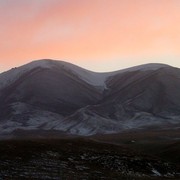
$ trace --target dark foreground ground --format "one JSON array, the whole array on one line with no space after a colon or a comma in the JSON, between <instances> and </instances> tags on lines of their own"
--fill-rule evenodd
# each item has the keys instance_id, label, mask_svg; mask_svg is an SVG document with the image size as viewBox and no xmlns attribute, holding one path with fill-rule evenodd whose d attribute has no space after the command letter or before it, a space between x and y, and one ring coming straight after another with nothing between
<instances>
[{"instance_id":1,"label":"dark foreground ground","mask_svg":"<svg viewBox=\"0 0 180 180\"><path fill-rule=\"evenodd\" d=\"M159 133L155 132L147 133L144 132L140 133L126 133L115 135L99 136L95 136L87 138L82 138L78 137L74 138L70 137L66 137L59 139L50 138L42 139L41 138L37 139L31 138L11 140L0 140L0 179L13 179L40 179L44 180L48 179L77 180L83 180L90 179L94 180L99 179L112 179L133 180L141 179L139 180L174 179L180 179L180 147L179 132L163 132Z\"/></svg>"}]
</instances>

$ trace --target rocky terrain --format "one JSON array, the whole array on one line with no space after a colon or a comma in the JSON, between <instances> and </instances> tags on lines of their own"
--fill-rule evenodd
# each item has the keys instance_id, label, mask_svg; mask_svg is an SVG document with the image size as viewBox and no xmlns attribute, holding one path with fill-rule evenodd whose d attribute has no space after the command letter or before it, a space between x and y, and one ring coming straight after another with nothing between
<instances>
[{"instance_id":1,"label":"rocky terrain","mask_svg":"<svg viewBox=\"0 0 180 180\"><path fill-rule=\"evenodd\" d=\"M178 151L171 156L171 151L167 150L165 159L163 156L163 146L167 147L173 144L174 148L179 148L180 143L170 141L166 144L162 143L153 145L154 152L147 152L147 148L152 148L152 143L144 143L143 145L129 139L126 143L121 141L118 145L93 140L86 138L64 138L60 139L33 139L19 140L21 139L1 141L0 144L0 179L56 179L73 179L71 180L80 179L126 179L124 180L137 179L180 179L180 167L178 161L179 157L176 159L172 157L178 156Z\"/></svg>"}]
</instances>

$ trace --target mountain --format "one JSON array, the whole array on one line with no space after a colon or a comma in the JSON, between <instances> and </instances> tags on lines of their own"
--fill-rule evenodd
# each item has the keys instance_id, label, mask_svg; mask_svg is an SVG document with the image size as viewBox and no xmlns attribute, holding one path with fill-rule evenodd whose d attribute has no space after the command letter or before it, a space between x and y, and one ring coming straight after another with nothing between
<instances>
[{"instance_id":1,"label":"mountain","mask_svg":"<svg viewBox=\"0 0 180 180\"><path fill-rule=\"evenodd\" d=\"M0 74L0 135L10 134L18 130L52 131L63 132L69 134L85 135L115 133L121 132L127 130L154 129L174 129L180 128L180 69L162 64L147 64L113 72L105 73L98 73L86 70L75 65L63 61L43 60L38 60Z\"/></svg>"}]
</instances>

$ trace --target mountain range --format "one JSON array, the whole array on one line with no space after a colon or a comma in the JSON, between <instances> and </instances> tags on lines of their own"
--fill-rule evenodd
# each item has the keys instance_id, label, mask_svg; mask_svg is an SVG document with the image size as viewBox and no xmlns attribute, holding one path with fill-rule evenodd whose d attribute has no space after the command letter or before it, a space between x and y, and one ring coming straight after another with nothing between
<instances>
[{"instance_id":1,"label":"mountain range","mask_svg":"<svg viewBox=\"0 0 180 180\"><path fill-rule=\"evenodd\" d=\"M108 134L134 130L165 129L176 129L180 128L180 69L164 64L147 64L113 72L103 73L93 72L63 61L58 61L46 59L32 62L17 68L14 68L6 72L0 74L0 135L10 134L18 130L25 131L56 131L68 134L87 136L97 134Z\"/></svg>"}]
</instances>

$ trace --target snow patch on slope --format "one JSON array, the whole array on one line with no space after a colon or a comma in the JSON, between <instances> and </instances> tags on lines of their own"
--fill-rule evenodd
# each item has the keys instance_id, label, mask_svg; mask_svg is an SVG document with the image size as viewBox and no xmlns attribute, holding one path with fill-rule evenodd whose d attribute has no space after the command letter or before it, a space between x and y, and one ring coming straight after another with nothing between
<instances>
[{"instance_id":1,"label":"snow patch on slope","mask_svg":"<svg viewBox=\"0 0 180 180\"><path fill-rule=\"evenodd\" d=\"M145 129L149 127L154 126L159 127L161 124L161 129L169 127L172 119L163 119L148 115L143 113L133 117L132 119L128 119L124 120L122 119L118 120L114 119L111 119L107 117L103 117L88 109L89 106L82 108L78 110L70 116L64 117L56 113L51 112L43 110L39 110L32 106L28 105L24 103L13 103L12 105L13 111L13 115L12 119L4 120L0 123L0 135L8 134L18 129L25 130L56 130L75 135L79 135L88 136L96 134L111 134L133 129ZM179 127L179 117L176 121L175 127Z\"/></svg>"},{"instance_id":2,"label":"snow patch on slope","mask_svg":"<svg viewBox=\"0 0 180 180\"><path fill-rule=\"evenodd\" d=\"M42 61L41 60L37 61L34 61L28 64L21 66L17 68L12 68L11 70L4 72L0 74L0 90L5 87L16 81L20 76L29 71L35 68L40 67L44 68L48 68L52 67L50 65L50 61L44 61L46 60Z\"/></svg>"},{"instance_id":3,"label":"snow patch on slope","mask_svg":"<svg viewBox=\"0 0 180 180\"><path fill-rule=\"evenodd\" d=\"M88 83L89 84L93 85L94 86L103 86L104 88L105 84L105 81L110 74L111 73L99 73L90 71L77 66L66 62L60 61L59 63L65 67L66 68L70 70L75 74L81 79Z\"/></svg>"},{"instance_id":4,"label":"snow patch on slope","mask_svg":"<svg viewBox=\"0 0 180 180\"><path fill-rule=\"evenodd\" d=\"M154 63L146 64L125 69L111 72L108 72L100 73L87 70L73 64L62 61L53 61L51 62L55 62L57 66L59 63L59 65L64 67L70 70L75 74L78 75L79 78L83 80L89 84L94 85L92 86L97 86L101 87L106 88L106 80L110 77L115 75L118 74L126 72L137 71L142 71L157 70L164 67L168 67L168 65L162 64L158 64Z\"/></svg>"},{"instance_id":5,"label":"snow patch on slope","mask_svg":"<svg viewBox=\"0 0 180 180\"><path fill-rule=\"evenodd\" d=\"M58 61L46 59L42 60L38 60L19 67L18 68L14 68L6 72L0 74L0 90L5 87L16 81L20 76L29 71L33 69L38 67L51 69L51 68L55 67L60 69L66 69L74 74L87 83L91 85L99 87L106 88L106 80L111 76L113 76L117 74L126 72L131 71L136 71L138 70L143 71L152 70L156 70L163 67L167 67L167 65L161 64L148 64L137 66L130 68L122 70L111 72L103 73L93 72L82 68L67 62L62 61Z\"/></svg>"},{"instance_id":6,"label":"snow patch on slope","mask_svg":"<svg viewBox=\"0 0 180 180\"><path fill-rule=\"evenodd\" d=\"M27 72L33 69L38 67L43 68L49 69L54 68L59 68L59 70L65 69L71 72L87 83L94 86L100 86L105 87L105 81L108 76L112 74L110 73L98 73L87 70L77 66L63 61L45 60L37 60L25 65L21 66L17 68L14 68L10 70L0 74L0 90L5 87L16 81L22 75Z\"/></svg>"}]
</instances>

